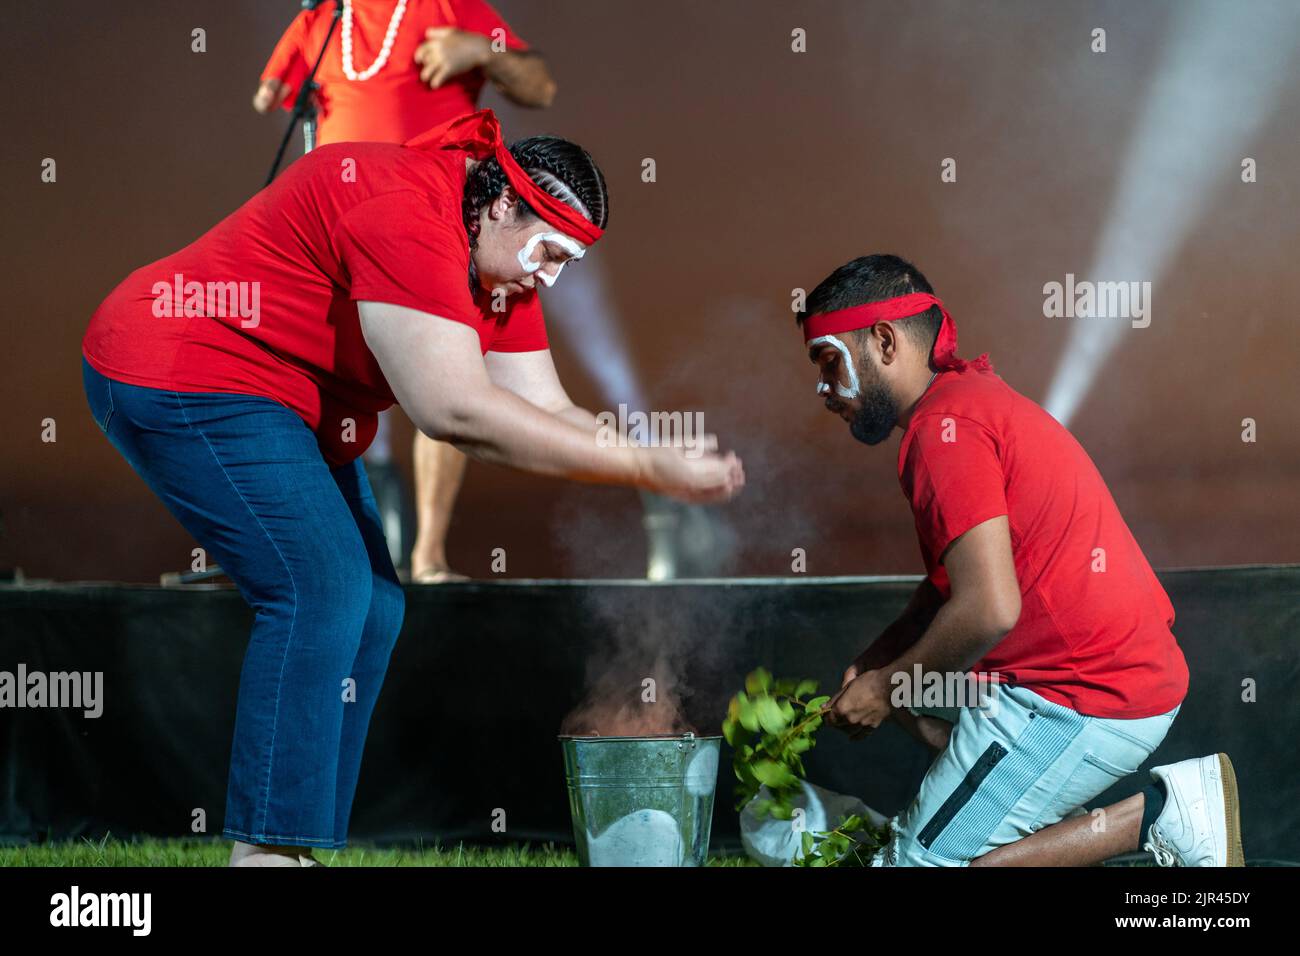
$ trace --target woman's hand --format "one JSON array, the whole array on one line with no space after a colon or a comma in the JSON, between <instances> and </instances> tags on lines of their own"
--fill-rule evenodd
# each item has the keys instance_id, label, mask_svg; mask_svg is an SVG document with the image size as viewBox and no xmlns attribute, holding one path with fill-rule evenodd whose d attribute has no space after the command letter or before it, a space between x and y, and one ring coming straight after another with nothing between
<instances>
[{"instance_id":1,"label":"woman's hand","mask_svg":"<svg viewBox=\"0 0 1300 956\"><path fill-rule=\"evenodd\" d=\"M708 436L712 441L703 445L704 453L696 457L687 457L683 448L666 446L644 446L637 449L641 456L642 486L649 490L692 503L713 503L725 501L734 496L744 485L743 464L733 451L721 456L716 451L717 443L716 436Z\"/></svg>"}]
</instances>

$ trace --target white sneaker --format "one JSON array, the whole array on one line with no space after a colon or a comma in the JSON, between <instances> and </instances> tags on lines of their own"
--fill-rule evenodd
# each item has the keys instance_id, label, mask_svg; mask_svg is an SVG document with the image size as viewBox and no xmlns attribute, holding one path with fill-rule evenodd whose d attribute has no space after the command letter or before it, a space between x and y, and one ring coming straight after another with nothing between
<instances>
[{"instance_id":1,"label":"white sneaker","mask_svg":"<svg viewBox=\"0 0 1300 956\"><path fill-rule=\"evenodd\" d=\"M1238 791L1233 767L1226 753L1220 753L1153 768L1150 775L1163 783L1166 795L1164 807L1149 829L1143 848L1152 852L1160 866L1216 867L1245 866L1240 835Z\"/></svg>"}]
</instances>

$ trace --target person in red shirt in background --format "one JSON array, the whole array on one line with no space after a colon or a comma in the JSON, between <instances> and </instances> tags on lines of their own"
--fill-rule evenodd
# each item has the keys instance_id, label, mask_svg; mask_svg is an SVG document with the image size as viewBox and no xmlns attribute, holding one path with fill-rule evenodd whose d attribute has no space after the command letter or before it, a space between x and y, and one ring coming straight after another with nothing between
<instances>
[{"instance_id":1,"label":"person in red shirt in background","mask_svg":"<svg viewBox=\"0 0 1300 956\"><path fill-rule=\"evenodd\" d=\"M827 710L827 721L859 739L890 717L938 752L913 803L890 823L891 835L872 865L1089 865L1143 847L1162 865L1243 866L1235 775L1226 753L1152 768L1153 785L1106 810L1100 833L1082 805L1138 768L1165 736L1185 697L1190 675L1172 631L1174 611L1089 456L1062 425L995 375L986 355L969 362L956 357L956 327L920 270L897 256L873 255L850 261L814 288L798 317L825 407L846 420L854 439L875 446L899 428L898 474L913 515L927 573L902 616L851 664ZM920 701L917 676L937 674L946 690L973 673L988 681L979 700Z\"/></svg>"},{"instance_id":2,"label":"person in red shirt in background","mask_svg":"<svg viewBox=\"0 0 1300 956\"><path fill-rule=\"evenodd\" d=\"M519 105L544 108L552 103L556 88L542 56L529 48L487 2L474 0L343 0L344 12L315 77L319 110L318 145L348 141L402 142L442 122L475 111L484 83L490 79L501 93ZM300 12L283 35L264 68L252 106L261 113L290 108L319 51L334 17L331 2L313 9Z\"/></svg>"},{"instance_id":3,"label":"person in red shirt in background","mask_svg":"<svg viewBox=\"0 0 1300 956\"><path fill-rule=\"evenodd\" d=\"M449 119L473 112L488 79L507 99L526 107L548 107L557 89L544 61L484 0L348 0L317 73L318 145L349 141L401 143ZM412 581L432 583L465 578L451 570L446 557L446 541L451 515L465 471L467 457L449 444L435 441L417 430L413 441L418 531L410 555ZM266 63L252 106L260 113L269 113L279 107L289 111L322 46L333 16L332 3L298 13ZM372 469L381 472L388 467L390 414L381 417L378 435L365 459ZM399 535L392 540L395 560L401 560ZM377 489L385 487L380 475L375 476Z\"/></svg>"}]
</instances>

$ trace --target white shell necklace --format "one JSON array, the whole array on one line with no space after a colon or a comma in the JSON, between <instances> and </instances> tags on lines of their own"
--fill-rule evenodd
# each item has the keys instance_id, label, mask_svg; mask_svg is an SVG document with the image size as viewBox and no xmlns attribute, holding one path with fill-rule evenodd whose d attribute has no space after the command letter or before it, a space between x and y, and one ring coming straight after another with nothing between
<instances>
[{"instance_id":1,"label":"white shell necklace","mask_svg":"<svg viewBox=\"0 0 1300 956\"><path fill-rule=\"evenodd\" d=\"M352 35L353 21L351 0L343 0L343 17L341 41L342 47L342 65L345 76L352 81L365 81L374 76L386 63L389 58L398 28L406 7L406 0L399 0L386 32L380 52L370 67L358 73L353 67L352 52Z\"/></svg>"}]
</instances>

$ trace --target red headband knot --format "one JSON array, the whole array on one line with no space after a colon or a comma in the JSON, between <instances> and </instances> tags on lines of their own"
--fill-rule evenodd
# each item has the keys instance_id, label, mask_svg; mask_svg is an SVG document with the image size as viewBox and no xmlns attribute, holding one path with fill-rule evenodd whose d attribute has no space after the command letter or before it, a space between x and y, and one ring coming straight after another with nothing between
<instances>
[{"instance_id":1,"label":"red headband knot","mask_svg":"<svg viewBox=\"0 0 1300 956\"><path fill-rule=\"evenodd\" d=\"M926 293L913 293L888 299L810 316L802 323L805 343L820 337L869 327L879 321L898 320L919 314L936 305L942 313L942 322L931 354L936 368L961 370L972 367L978 370L993 370L986 352L972 361L963 360L956 355L957 341L957 328L939 297Z\"/></svg>"},{"instance_id":2,"label":"red headband knot","mask_svg":"<svg viewBox=\"0 0 1300 956\"><path fill-rule=\"evenodd\" d=\"M475 160L495 157L516 193L535 209L544 220L566 234L590 246L603 235L603 230L587 219L574 208L554 197L538 186L518 163L505 145L498 119L490 109L483 109L474 113L455 118L430 129L405 142L403 146L433 151L448 149L466 150Z\"/></svg>"}]
</instances>

